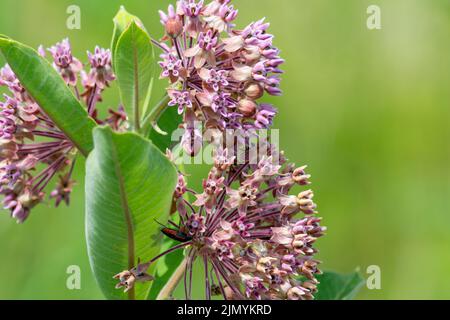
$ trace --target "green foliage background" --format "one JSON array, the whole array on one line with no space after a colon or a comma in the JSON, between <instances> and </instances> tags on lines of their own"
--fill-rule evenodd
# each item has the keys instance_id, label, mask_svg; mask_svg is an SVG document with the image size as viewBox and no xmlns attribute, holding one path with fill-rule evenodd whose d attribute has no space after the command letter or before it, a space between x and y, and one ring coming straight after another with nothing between
<instances>
[{"instance_id":1,"label":"green foliage background","mask_svg":"<svg viewBox=\"0 0 450 320\"><path fill-rule=\"evenodd\" d=\"M281 143L289 158L299 165L308 164L313 177L313 186L324 222L329 228L328 235L319 241L324 268L349 273L359 266L363 273L369 265L380 265L382 272L382 291L363 289L358 298L381 299L450 299L450 255L450 146L450 2L446 0L308 0L234 0L240 10L239 27L264 16L273 24L271 29L286 61L283 81L284 97L272 99L281 111L274 126L281 128ZM78 182L69 208L38 207L25 225L19 226L2 211L0 216L0 299L101 299L102 295L96 285L89 267L84 236L83 161L79 161L76 174ZM163 35L156 10L166 8L169 0L0 0L0 32L36 48L40 43L49 46L69 35L76 55L86 62L85 49L93 50L96 43L108 48L112 35L112 19L121 4L141 18L152 35L156 37ZM383 30L370 32L366 27L366 7L376 3L382 8ZM66 288L66 268L71 265L80 265L82 273L82 289L71 291ZM74 4L81 6L82 30L66 29L67 7ZM106 96L104 107L115 106L119 99L117 90L112 89ZM198 187L207 167L188 168L197 178L191 180ZM158 100L165 84L158 82L154 102Z\"/></svg>"}]
</instances>

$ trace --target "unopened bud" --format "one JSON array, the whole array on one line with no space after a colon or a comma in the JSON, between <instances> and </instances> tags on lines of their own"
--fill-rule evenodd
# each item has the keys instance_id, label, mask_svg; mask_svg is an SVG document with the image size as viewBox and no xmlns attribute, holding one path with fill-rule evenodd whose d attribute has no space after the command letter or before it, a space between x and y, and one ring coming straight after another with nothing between
<instances>
[{"instance_id":1,"label":"unopened bud","mask_svg":"<svg viewBox=\"0 0 450 320\"><path fill-rule=\"evenodd\" d=\"M291 300L300 300L305 295L305 291L301 289L298 287L292 287L287 293L288 299Z\"/></svg>"},{"instance_id":2,"label":"unopened bud","mask_svg":"<svg viewBox=\"0 0 450 320\"><path fill-rule=\"evenodd\" d=\"M310 184L309 180L311 177L311 176L305 173L306 166L294 170L294 171L292 175L294 181L300 185L308 185Z\"/></svg>"},{"instance_id":3,"label":"unopened bud","mask_svg":"<svg viewBox=\"0 0 450 320\"><path fill-rule=\"evenodd\" d=\"M18 201L23 207L31 209L39 203L41 199L40 194L39 196L31 193L32 192L26 191L18 197Z\"/></svg>"},{"instance_id":4,"label":"unopened bud","mask_svg":"<svg viewBox=\"0 0 450 320\"><path fill-rule=\"evenodd\" d=\"M165 27L166 32L170 37L175 38L179 36L183 31L183 25L181 20L177 17L178 18L171 18L166 22Z\"/></svg>"},{"instance_id":5,"label":"unopened bud","mask_svg":"<svg viewBox=\"0 0 450 320\"><path fill-rule=\"evenodd\" d=\"M250 99L255 100L257 100L261 98L264 94L264 88L260 85L259 84L254 82L251 82L247 84L244 90L245 95Z\"/></svg>"},{"instance_id":6,"label":"unopened bud","mask_svg":"<svg viewBox=\"0 0 450 320\"><path fill-rule=\"evenodd\" d=\"M259 47L255 46L253 46L243 50L243 55L246 60L248 63L259 60L261 57L261 53Z\"/></svg>"},{"instance_id":7,"label":"unopened bud","mask_svg":"<svg viewBox=\"0 0 450 320\"><path fill-rule=\"evenodd\" d=\"M300 240L297 240L293 241L292 245L295 250L301 250L304 246L304 242Z\"/></svg>"},{"instance_id":8,"label":"unopened bud","mask_svg":"<svg viewBox=\"0 0 450 320\"><path fill-rule=\"evenodd\" d=\"M239 104L238 108L239 110L244 116L249 117L253 116L255 113L257 108L257 104L253 101L248 99L244 99L240 101L239 100Z\"/></svg>"},{"instance_id":9,"label":"unopened bud","mask_svg":"<svg viewBox=\"0 0 450 320\"><path fill-rule=\"evenodd\" d=\"M315 292L317 289L317 285L311 281L306 281L302 283L302 286L307 289L313 292Z\"/></svg>"},{"instance_id":10,"label":"unopened bud","mask_svg":"<svg viewBox=\"0 0 450 320\"><path fill-rule=\"evenodd\" d=\"M306 190L308 191L304 191L298 194L298 199L312 199L314 196L314 194L312 190Z\"/></svg>"}]
</instances>

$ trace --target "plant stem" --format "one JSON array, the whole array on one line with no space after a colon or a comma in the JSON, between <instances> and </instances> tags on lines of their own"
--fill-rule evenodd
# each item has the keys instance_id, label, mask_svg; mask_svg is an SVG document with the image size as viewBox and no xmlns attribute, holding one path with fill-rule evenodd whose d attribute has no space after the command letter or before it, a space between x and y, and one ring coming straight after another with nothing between
<instances>
[{"instance_id":1,"label":"plant stem","mask_svg":"<svg viewBox=\"0 0 450 320\"><path fill-rule=\"evenodd\" d=\"M178 268L176 270L172 276L167 283L160 292L156 300L166 300L170 299L177 286L181 280L183 276L187 266L187 258L185 258Z\"/></svg>"}]
</instances>

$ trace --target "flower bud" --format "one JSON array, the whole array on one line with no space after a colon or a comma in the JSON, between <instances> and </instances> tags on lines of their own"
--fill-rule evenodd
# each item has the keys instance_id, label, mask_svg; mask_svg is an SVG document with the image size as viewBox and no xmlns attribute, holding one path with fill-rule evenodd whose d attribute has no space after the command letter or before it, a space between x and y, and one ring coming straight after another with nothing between
<instances>
[{"instance_id":1,"label":"flower bud","mask_svg":"<svg viewBox=\"0 0 450 320\"><path fill-rule=\"evenodd\" d=\"M311 281L306 281L302 283L302 286L307 289L313 292L317 291L317 285Z\"/></svg>"},{"instance_id":2,"label":"flower bud","mask_svg":"<svg viewBox=\"0 0 450 320\"><path fill-rule=\"evenodd\" d=\"M252 63L250 62L258 61L261 57L260 49L256 46L252 46L250 47L249 47L244 50L243 51L243 55L246 60L247 63Z\"/></svg>"},{"instance_id":3,"label":"flower bud","mask_svg":"<svg viewBox=\"0 0 450 320\"><path fill-rule=\"evenodd\" d=\"M305 295L305 291L298 287L292 287L287 293L288 299L291 300L300 300Z\"/></svg>"},{"instance_id":4,"label":"flower bud","mask_svg":"<svg viewBox=\"0 0 450 320\"><path fill-rule=\"evenodd\" d=\"M305 173L306 166L304 166L299 168L298 168L293 172L292 177L295 182L300 185L308 185L310 184L309 180L311 177L311 176Z\"/></svg>"},{"instance_id":5,"label":"flower bud","mask_svg":"<svg viewBox=\"0 0 450 320\"><path fill-rule=\"evenodd\" d=\"M253 101L249 99L244 99L240 101L239 102L238 109L244 116L249 117L253 116L255 113L257 108L257 104Z\"/></svg>"},{"instance_id":6,"label":"flower bud","mask_svg":"<svg viewBox=\"0 0 450 320\"><path fill-rule=\"evenodd\" d=\"M246 84L244 91L245 94L249 99L256 100L260 99L264 94L264 88L260 85L258 83L252 82L248 82L250 83Z\"/></svg>"},{"instance_id":7,"label":"flower bud","mask_svg":"<svg viewBox=\"0 0 450 320\"><path fill-rule=\"evenodd\" d=\"M164 12L160 10L159 13L161 20L160 20L163 26L164 25L167 35L173 38L175 38L179 36L183 31L183 24L180 18L177 14L173 5L169 5L167 14Z\"/></svg>"},{"instance_id":8,"label":"flower bud","mask_svg":"<svg viewBox=\"0 0 450 320\"><path fill-rule=\"evenodd\" d=\"M303 241L299 240L294 240L296 241L293 241L292 245L295 250L297 250L301 251L303 249L304 245L305 245Z\"/></svg>"},{"instance_id":9,"label":"flower bud","mask_svg":"<svg viewBox=\"0 0 450 320\"><path fill-rule=\"evenodd\" d=\"M32 208L38 204L41 200L43 196L43 194L34 194L27 190L28 191L26 191L18 197L18 201L22 206L22 207L31 209Z\"/></svg>"},{"instance_id":10,"label":"flower bud","mask_svg":"<svg viewBox=\"0 0 450 320\"><path fill-rule=\"evenodd\" d=\"M277 260L277 259L270 257L262 257L264 258L260 258L257 264L257 268L256 266L257 271L258 271L264 274L268 274L274 268L273 266Z\"/></svg>"},{"instance_id":11,"label":"flower bud","mask_svg":"<svg viewBox=\"0 0 450 320\"><path fill-rule=\"evenodd\" d=\"M183 31L183 25L181 20L177 17L177 18L169 18L165 24L165 28L167 35L168 35L173 38L175 38L179 36Z\"/></svg>"},{"instance_id":12,"label":"flower bud","mask_svg":"<svg viewBox=\"0 0 450 320\"><path fill-rule=\"evenodd\" d=\"M316 210L316 206L312 199L313 199L314 195L312 191L311 190L307 190L307 191L302 192L298 195L297 199L297 203L301 210L302 211L306 214L312 214L316 213L315 208Z\"/></svg>"},{"instance_id":13,"label":"flower bud","mask_svg":"<svg viewBox=\"0 0 450 320\"><path fill-rule=\"evenodd\" d=\"M13 159L17 158L17 154L18 148L17 144L12 140L4 140L0 139L0 157L6 158Z\"/></svg>"}]
</instances>

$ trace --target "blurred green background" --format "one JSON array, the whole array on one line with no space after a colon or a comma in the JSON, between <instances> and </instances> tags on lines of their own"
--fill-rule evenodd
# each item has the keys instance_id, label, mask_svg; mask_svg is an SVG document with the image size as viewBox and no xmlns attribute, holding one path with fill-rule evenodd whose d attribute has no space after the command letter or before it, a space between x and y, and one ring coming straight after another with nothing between
<instances>
[{"instance_id":1,"label":"blurred green background","mask_svg":"<svg viewBox=\"0 0 450 320\"><path fill-rule=\"evenodd\" d=\"M282 56L287 60L283 81L284 97L270 100L281 110L274 126L281 129L281 144L289 158L299 165L308 164L321 214L329 234L318 242L324 269L350 272L359 266L364 275L368 265L379 265L382 272L382 290L363 289L360 299L450 299L450 145L450 0L280 0L234 0L240 11L239 27L264 16L272 23L271 32L276 35L275 44L282 49ZM84 238L83 163L79 162L76 174L78 182L70 208L38 207L25 225L18 225L2 210L0 217L0 299L102 299L89 267ZM154 38L163 35L156 10L167 8L168 0L0 0L0 32L35 47L42 43L47 47L67 36L71 38L74 54L86 62L85 51L97 44L108 48L112 33L112 19L121 4L140 16ZM366 8L372 4L380 5L382 12L382 30L371 31L366 28ZM80 265L82 273L82 289L71 291L66 288L66 268L71 265ZM66 29L67 7L74 4L81 7L82 30ZM113 89L107 95L104 106L116 106L118 102L117 92ZM190 168L198 186L207 168ZM165 83L160 82L157 89L161 93Z\"/></svg>"}]
</instances>

